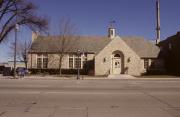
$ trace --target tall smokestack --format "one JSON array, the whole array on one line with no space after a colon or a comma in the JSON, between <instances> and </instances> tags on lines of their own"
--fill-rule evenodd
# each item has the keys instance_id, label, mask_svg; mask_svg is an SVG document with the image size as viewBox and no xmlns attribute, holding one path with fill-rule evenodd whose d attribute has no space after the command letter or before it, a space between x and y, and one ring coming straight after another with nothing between
<instances>
[{"instance_id":1,"label":"tall smokestack","mask_svg":"<svg viewBox=\"0 0 180 117\"><path fill-rule=\"evenodd\" d=\"M157 45L160 41L160 4L159 0L157 0L156 3L156 11L157 25L156 29L157 33L156 43Z\"/></svg>"}]
</instances>

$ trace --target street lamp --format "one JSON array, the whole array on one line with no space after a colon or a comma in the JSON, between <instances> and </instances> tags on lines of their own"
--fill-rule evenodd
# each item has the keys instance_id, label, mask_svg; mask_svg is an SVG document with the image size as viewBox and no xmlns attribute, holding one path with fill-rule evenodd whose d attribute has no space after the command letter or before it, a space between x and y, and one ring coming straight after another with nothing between
<instances>
[{"instance_id":1,"label":"street lamp","mask_svg":"<svg viewBox=\"0 0 180 117\"><path fill-rule=\"evenodd\" d=\"M15 37L14 50L14 78L16 78L16 58L17 44L17 32L19 29L19 25L17 23L15 26Z\"/></svg>"},{"instance_id":2,"label":"street lamp","mask_svg":"<svg viewBox=\"0 0 180 117\"><path fill-rule=\"evenodd\" d=\"M80 77L80 62L82 62L78 59L80 59L80 53L81 55L80 50L77 51L77 58L78 56L77 60L78 58L77 63L77 80L81 79L80 78L79 75Z\"/></svg>"}]
</instances>

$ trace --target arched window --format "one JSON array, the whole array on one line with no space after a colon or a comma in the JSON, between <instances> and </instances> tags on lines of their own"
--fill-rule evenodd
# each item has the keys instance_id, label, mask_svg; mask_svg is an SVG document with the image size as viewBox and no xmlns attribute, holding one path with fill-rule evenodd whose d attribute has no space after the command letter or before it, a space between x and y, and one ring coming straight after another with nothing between
<instances>
[{"instance_id":1,"label":"arched window","mask_svg":"<svg viewBox=\"0 0 180 117\"><path fill-rule=\"evenodd\" d=\"M119 54L115 54L114 57L120 57L120 55Z\"/></svg>"}]
</instances>

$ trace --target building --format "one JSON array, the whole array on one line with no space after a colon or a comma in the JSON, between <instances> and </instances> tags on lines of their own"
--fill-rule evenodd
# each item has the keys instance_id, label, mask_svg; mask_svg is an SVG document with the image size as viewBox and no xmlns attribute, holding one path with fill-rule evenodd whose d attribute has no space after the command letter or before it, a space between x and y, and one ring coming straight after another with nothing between
<instances>
[{"instance_id":1,"label":"building","mask_svg":"<svg viewBox=\"0 0 180 117\"><path fill-rule=\"evenodd\" d=\"M62 51L64 52L61 68L65 70L72 70L76 71L77 68L80 68L81 70L85 70L87 74L92 74L97 76L115 74L127 74L135 76L139 76L147 72L147 70L152 69L155 62L160 60L157 59L160 49L156 45L149 41L142 38L136 37L124 37L116 36L115 32L115 28L111 27L108 30L108 36L106 37L84 36L80 36L73 40L72 37L66 39L66 42L70 42L72 43L66 51ZM41 36L36 33L32 33L32 45L30 50L28 54L28 68L32 70L36 69L49 71L54 69L54 70L59 68L59 58L58 54L60 53L55 45L62 46L62 39L57 36Z\"/></svg>"},{"instance_id":2,"label":"building","mask_svg":"<svg viewBox=\"0 0 180 117\"><path fill-rule=\"evenodd\" d=\"M176 75L180 75L180 32L176 32L178 33L174 35L169 37L168 38L164 40L159 43L159 47L161 48L160 54L159 54L161 59L165 60L164 61L164 64L166 69L168 73Z\"/></svg>"}]
</instances>

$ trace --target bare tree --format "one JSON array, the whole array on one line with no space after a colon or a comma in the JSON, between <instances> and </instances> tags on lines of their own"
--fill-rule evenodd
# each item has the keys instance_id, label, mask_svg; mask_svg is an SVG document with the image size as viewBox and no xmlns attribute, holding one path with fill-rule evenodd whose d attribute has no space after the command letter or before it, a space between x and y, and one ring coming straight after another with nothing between
<instances>
[{"instance_id":1,"label":"bare tree","mask_svg":"<svg viewBox=\"0 0 180 117\"><path fill-rule=\"evenodd\" d=\"M40 31L44 31L47 29L48 23L47 19L46 19L42 17L37 16L35 13L37 9L37 7L31 2L26 1L28 0L0 0L0 35L0 43L4 40L13 29L15 29L16 24L23 26L26 26L32 30L36 30L38 29Z\"/></svg>"},{"instance_id":2,"label":"bare tree","mask_svg":"<svg viewBox=\"0 0 180 117\"><path fill-rule=\"evenodd\" d=\"M58 65L59 69L59 74L61 77L62 71L62 64L64 55L70 52L73 47L72 45L76 43L77 38L80 38L77 35L77 30L75 26L71 21L69 18L64 18L60 20L59 33L60 37L59 35L57 41L54 45L54 48L56 48L58 55L59 67Z\"/></svg>"},{"instance_id":3,"label":"bare tree","mask_svg":"<svg viewBox=\"0 0 180 117\"><path fill-rule=\"evenodd\" d=\"M31 41L27 41L23 42L24 41L19 41L17 44L17 49L16 54L17 52L16 56L17 54L17 58L19 61L23 61L25 65L26 69L27 68L28 58L28 52L31 46ZM12 45L11 44L10 48L12 51L11 53L10 51L10 56L14 56L14 51L15 45L13 42Z\"/></svg>"}]
</instances>

